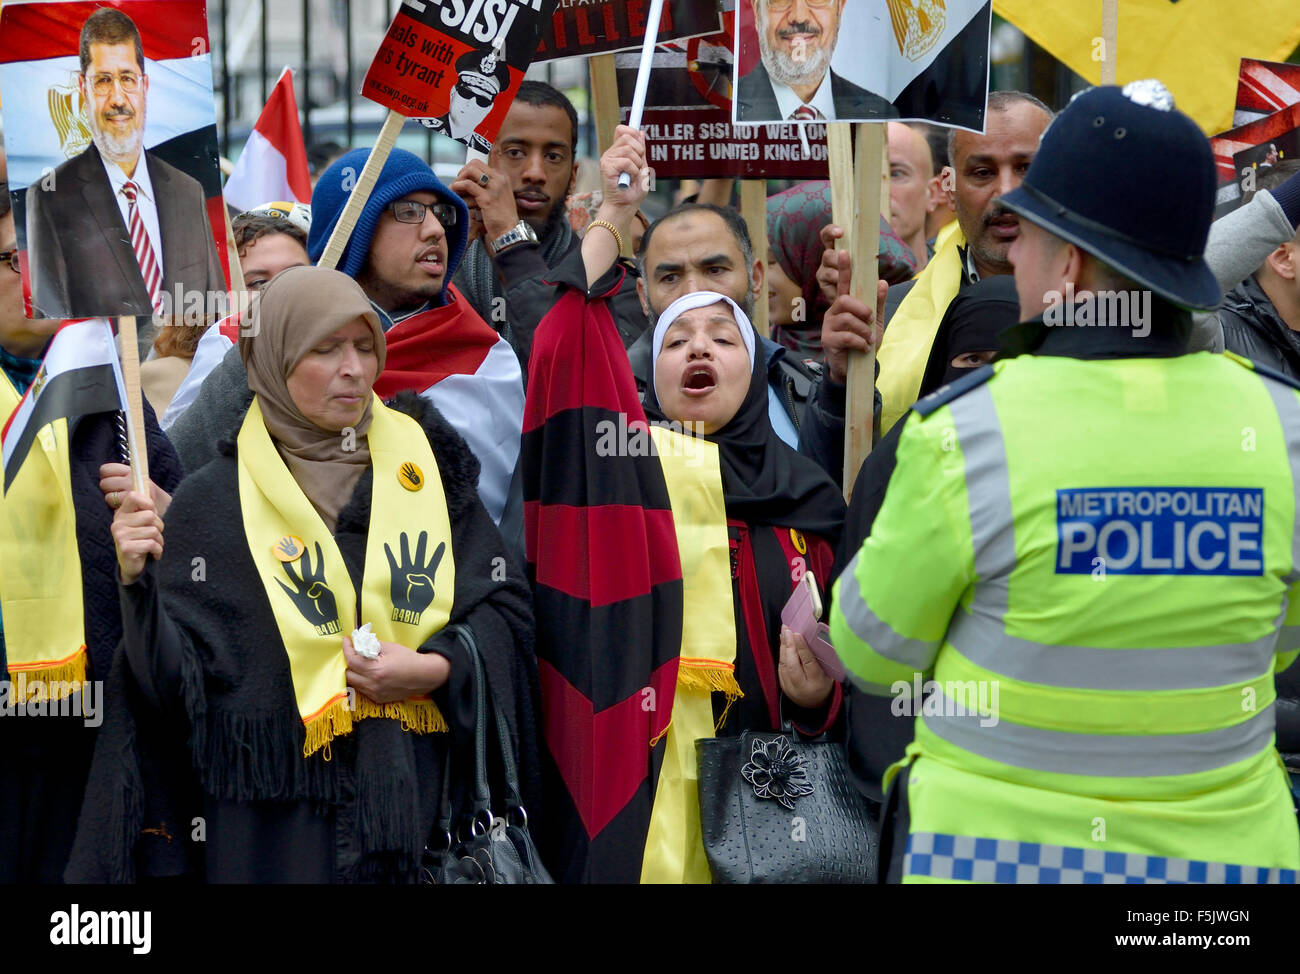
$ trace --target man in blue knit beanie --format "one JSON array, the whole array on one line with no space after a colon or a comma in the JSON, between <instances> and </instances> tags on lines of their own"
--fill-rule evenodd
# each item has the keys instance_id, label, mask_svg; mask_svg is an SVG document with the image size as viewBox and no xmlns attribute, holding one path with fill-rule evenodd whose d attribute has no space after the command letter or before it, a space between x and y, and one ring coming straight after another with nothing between
<instances>
[{"instance_id":1,"label":"man in blue knit beanie","mask_svg":"<svg viewBox=\"0 0 1300 974\"><path fill-rule=\"evenodd\" d=\"M524 400L521 369L512 349L477 313L450 282L466 248L469 221L466 204L439 181L428 165L407 150L393 149L343 250L337 269L357 279L378 312L386 334L387 360L373 388L385 400L406 389L430 400L465 439L480 463L479 494L490 515L500 524L506 511L519 448ZM215 456L215 442L238 431L248 401L247 378L236 347L205 382L196 402L168 431L189 472ZM369 157L369 149L355 149L338 158L322 173L313 192L308 254L318 262ZM510 528L514 532L515 505L511 505Z\"/></svg>"}]
</instances>

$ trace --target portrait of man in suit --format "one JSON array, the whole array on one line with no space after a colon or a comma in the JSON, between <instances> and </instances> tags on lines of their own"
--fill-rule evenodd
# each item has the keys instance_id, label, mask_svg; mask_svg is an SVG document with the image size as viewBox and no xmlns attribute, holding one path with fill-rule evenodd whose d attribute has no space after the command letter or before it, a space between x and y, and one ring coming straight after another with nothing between
<instances>
[{"instance_id":1,"label":"portrait of man in suit","mask_svg":"<svg viewBox=\"0 0 1300 974\"><path fill-rule=\"evenodd\" d=\"M32 182L26 191L26 245L34 316L48 318L180 314L183 308L173 308L178 288L183 295L225 293L226 285L207 215L201 183L143 148L149 85L140 33L130 18L114 8L99 8L87 18L80 33L78 86L87 112L92 144L54 170L52 177Z\"/></svg>"},{"instance_id":2,"label":"portrait of man in suit","mask_svg":"<svg viewBox=\"0 0 1300 974\"><path fill-rule=\"evenodd\" d=\"M740 123L853 120L897 117L898 113L887 99L861 88L830 70L847 0L741 0L752 4L762 62L739 78L736 94L736 117Z\"/></svg>"}]
</instances>

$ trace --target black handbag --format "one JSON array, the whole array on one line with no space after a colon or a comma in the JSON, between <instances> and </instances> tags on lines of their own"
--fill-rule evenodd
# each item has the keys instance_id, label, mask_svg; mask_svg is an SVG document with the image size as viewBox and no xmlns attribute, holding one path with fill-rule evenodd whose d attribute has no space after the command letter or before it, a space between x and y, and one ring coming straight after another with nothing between
<instances>
[{"instance_id":1,"label":"black handbag","mask_svg":"<svg viewBox=\"0 0 1300 974\"><path fill-rule=\"evenodd\" d=\"M697 740L698 786L703 842L714 883L875 883L880 842L875 822L878 806L858 792L849 776L842 743L802 739L786 721L783 732L747 731L738 736Z\"/></svg>"},{"instance_id":2,"label":"black handbag","mask_svg":"<svg viewBox=\"0 0 1300 974\"><path fill-rule=\"evenodd\" d=\"M475 711L474 760L472 799L468 815L454 822L451 780L452 755L445 764L441 806L436 833L437 837L425 850L421 879L424 883L453 884L553 884L554 880L544 867L528 830L528 817L519 794L517 766L506 719L493 704L485 670L472 631L463 625L452 627L472 662L474 677ZM493 719L498 741L505 793L504 819L493 815L487 756L488 720Z\"/></svg>"}]
</instances>

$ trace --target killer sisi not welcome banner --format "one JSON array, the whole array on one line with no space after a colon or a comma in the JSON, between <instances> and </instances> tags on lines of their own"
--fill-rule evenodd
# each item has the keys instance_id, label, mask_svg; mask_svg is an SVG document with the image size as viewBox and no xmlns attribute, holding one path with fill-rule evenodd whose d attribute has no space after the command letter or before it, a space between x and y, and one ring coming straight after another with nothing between
<instances>
[{"instance_id":1,"label":"killer sisi not welcome banner","mask_svg":"<svg viewBox=\"0 0 1300 974\"><path fill-rule=\"evenodd\" d=\"M387 32L363 82L362 95L405 116L418 118L432 129L485 152L495 138L509 106L537 49L542 26L553 14L558 0L404 0Z\"/></svg>"}]
</instances>

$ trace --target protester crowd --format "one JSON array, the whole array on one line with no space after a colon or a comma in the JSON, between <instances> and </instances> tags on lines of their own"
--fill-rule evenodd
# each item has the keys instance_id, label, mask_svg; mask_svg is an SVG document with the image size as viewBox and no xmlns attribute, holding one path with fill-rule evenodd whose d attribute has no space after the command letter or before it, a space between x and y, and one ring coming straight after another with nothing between
<instances>
[{"instance_id":1,"label":"protester crowd","mask_svg":"<svg viewBox=\"0 0 1300 974\"><path fill-rule=\"evenodd\" d=\"M0 572L0 646L11 687L57 674L3 587L72 556L81 591L46 592L39 607L59 634L84 619L85 679L101 687L98 715L53 714L58 694L9 690L0 733L0 882L407 882L446 877L448 857L507 826L520 875L566 882L707 882L718 877L700 742L758 733L835 747L865 816L871 875L882 881L1296 880L1300 843L1288 767L1300 774L1300 684L1288 668L1300 641L1300 172L1276 164L1247 204L1213 225L1214 175L1207 141L1158 89L1090 89L1061 113L1024 92L991 92L984 133L890 122L890 219L882 219L876 301L857 299L826 182L800 183L768 199L765 240L753 240L737 208L689 199L648 220L645 138L620 125L599 163L601 190L576 200L578 113L559 90L528 80L511 105L486 162L470 161L448 185L402 148L389 154L335 270L317 266L371 150L332 146L308 207L269 201L232 222L250 309L200 327L161 318L141 374L151 489L135 490L117 412L52 426L50 494L7 493L0 541L43 548ZM58 321L26 319L8 190L0 194L0 410L7 416L36 382ZM1134 504L1137 488L1174 491L1168 507L1262 502L1257 518L1210 514L1168 551L1135 521L1063 520L1067 504ZM875 448L843 492L849 357L876 351ZM746 789L797 799L778 829L749 843L795 846L790 820L828 802L824 790L798 797L805 770L744 753ZM1052 327L1065 285L1081 305L1101 291L1135 296L1109 327ZM783 611L813 576L834 654L812 644ZM752 324L765 302L771 336Z\"/></svg>"}]
</instances>

